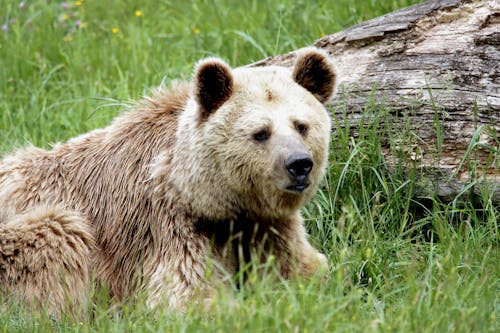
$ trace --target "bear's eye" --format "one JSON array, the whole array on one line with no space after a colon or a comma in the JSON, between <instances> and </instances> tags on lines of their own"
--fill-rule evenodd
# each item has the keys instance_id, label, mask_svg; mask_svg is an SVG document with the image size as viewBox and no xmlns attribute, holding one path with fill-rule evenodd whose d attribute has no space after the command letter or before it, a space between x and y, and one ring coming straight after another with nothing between
<instances>
[{"instance_id":1,"label":"bear's eye","mask_svg":"<svg viewBox=\"0 0 500 333\"><path fill-rule=\"evenodd\" d=\"M297 123L296 122L295 127L298 133L304 136L307 134L308 130L308 126L305 124L301 123Z\"/></svg>"},{"instance_id":2,"label":"bear's eye","mask_svg":"<svg viewBox=\"0 0 500 333\"><path fill-rule=\"evenodd\" d=\"M271 134L268 128L257 131L258 132L254 133L253 136L254 140L261 142L265 141L269 139L271 135Z\"/></svg>"}]
</instances>

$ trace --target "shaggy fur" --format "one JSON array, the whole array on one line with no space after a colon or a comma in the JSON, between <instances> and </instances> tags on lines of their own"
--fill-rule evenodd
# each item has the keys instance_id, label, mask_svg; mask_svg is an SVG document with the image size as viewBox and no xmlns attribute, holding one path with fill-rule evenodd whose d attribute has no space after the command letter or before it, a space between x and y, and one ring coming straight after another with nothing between
<instances>
[{"instance_id":1,"label":"shaggy fur","mask_svg":"<svg viewBox=\"0 0 500 333\"><path fill-rule=\"evenodd\" d=\"M214 299L217 285L223 285L226 274L235 275L243 264L255 259L263 261L270 255L275 255L280 272L286 279L293 275L310 276L326 264L325 257L314 249L308 242L299 209L313 196L326 167L331 122L321 103L327 101L333 92L335 71L321 52L310 48L300 56L293 71L277 67L232 69L219 59L211 58L197 64L193 84L179 84L168 90L160 90L117 119L107 128L94 131L55 146L50 151L29 147L15 152L0 162L0 292L23 300L35 306L43 304L54 314L86 305L91 275L107 285L113 298L121 299L144 291L151 306L163 304L182 310L190 301ZM300 189L293 188L295 182L283 164L286 159L297 154L310 157L313 168ZM215 261L221 269L207 275L208 264Z\"/></svg>"},{"instance_id":2,"label":"shaggy fur","mask_svg":"<svg viewBox=\"0 0 500 333\"><path fill-rule=\"evenodd\" d=\"M58 314L63 310L75 314L85 310L86 301L90 291L90 253L93 247L93 243L88 224L79 213L65 210L58 207L49 207L39 206L10 220L4 225L0 225L0 284L3 289L11 291L14 298L26 301L32 308L45 307L51 313Z\"/></svg>"}]
</instances>

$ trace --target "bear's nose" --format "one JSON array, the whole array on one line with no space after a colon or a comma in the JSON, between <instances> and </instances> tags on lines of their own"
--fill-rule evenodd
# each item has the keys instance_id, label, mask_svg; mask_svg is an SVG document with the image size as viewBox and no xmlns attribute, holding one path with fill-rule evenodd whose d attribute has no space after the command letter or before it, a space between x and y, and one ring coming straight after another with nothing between
<instances>
[{"instance_id":1,"label":"bear's nose","mask_svg":"<svg viewBox=\"0 0 500 333\"><path fill-rule=\"evenodd\" d=\"M286 168L288 172L293 178L296 182L303 182L311 171L313 166L313 162L311 158L308 154L294 154L286 159L284 162Z\"/></svg>"}]
</instances>

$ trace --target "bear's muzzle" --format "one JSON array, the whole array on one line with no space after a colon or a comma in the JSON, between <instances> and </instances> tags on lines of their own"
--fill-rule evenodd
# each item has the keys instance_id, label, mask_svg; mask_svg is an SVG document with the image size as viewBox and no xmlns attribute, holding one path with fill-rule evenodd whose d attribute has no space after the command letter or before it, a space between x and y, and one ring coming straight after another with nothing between
<instances>
[{"instance_id":1,"label":"bear's muzzle","mask_svg":"<svg viewBox=\"0 0 500 333\"><path fill-rule=\"evenodd\" d=\"M308 176L312 169L314 164L312 159L309 154L299 153L301 154L294 154L285 159L284 164L289 176L293 183L287 187L287 191L288 190L296 192L301 192L305 190L309 185L308 181Z\"/></svg>"}]
</instances>

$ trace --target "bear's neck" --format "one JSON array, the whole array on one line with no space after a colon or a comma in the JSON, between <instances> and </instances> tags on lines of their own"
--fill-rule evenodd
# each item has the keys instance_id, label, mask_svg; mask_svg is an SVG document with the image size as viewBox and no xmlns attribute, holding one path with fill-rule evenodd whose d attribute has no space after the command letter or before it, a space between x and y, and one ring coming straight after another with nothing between
<instances>
[{"instance_id":1,"label":"bear's neck","mask_svg":"<svg viewBox=\"0 0 500 333\"><path fill-rule=\"evenodd\" d=\"M194 231L201 237L208 239L211 244L212 254L219 264L224 265L225 270L234 274L243 269L245 279L246 270L245 269L252 260L258 260L260 254L265 253L269 253L273 247L273 243L280 236L276 234L271 221L263 220L256 220L252 215L247 212L241 211L233 219L215 220L211 220L204 218L196 219Z\"/></svg>"},{"instance_id":2,"label":"bear's neck","mask_svg":"<svg viewBox=\"0 0 500 333\"><path fill-rule=\"evenodd\" d=\"M210 143L205 142L203 131L198 122L198 110L195 102L191 99L187 104L186 108L179 117L174 146L168 168L163 172L167 177L167 190L171 192L169 196L174 196L181 206L190 208L192 215L213 220L221 220L229 218L234 218L239 210L238 198L228 188L222 177L221 166L216 163ZM157 165L167 165L163 161Z\"/></svg>"}]
</instances>

